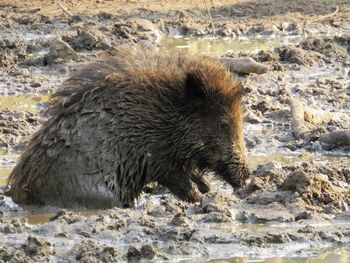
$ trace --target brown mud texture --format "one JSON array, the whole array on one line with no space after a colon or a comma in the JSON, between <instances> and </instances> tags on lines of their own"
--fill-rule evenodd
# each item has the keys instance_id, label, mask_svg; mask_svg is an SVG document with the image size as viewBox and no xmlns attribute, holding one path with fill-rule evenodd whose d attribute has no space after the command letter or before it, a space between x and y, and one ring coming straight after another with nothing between
<instances>
[{"instance_id":1,"label":"brown mud texture","mask_svg":"<svg viewBox=\"0 0 350 263\"><path fill-rule=\"evenodd\" d=\"M68 75L92 61L113 46L134 43L161 50L162 39L169 36L184 35L196 37L216 36L234 38L262 39L266 38L299 39L298 43L279 45L269 49L225 54L224 62L243 84L244 134L252 176L247 185L235 190L209 173L206 178L213 187L199 202L192 204L178 200L165 188L153 185L146 187L141 195L135 208L98 211L87 217L81 212L53 209L49 222L32 225L28 220L30 211L37 208L19 206L6 196L0 195L0 262L57 262L68 261L99 262L214 259L238 256L269 257L277 255L306 256L318 252L320 248L350 247L350 153L350 81L350 2L345 0L281 1L229 1L223 0L203 1L121 1L117 0L77 1L4 1L0 2L0 146L3 150L20 151L28 142L28 138L38 130L47 117L44 102L30 111L22 110L20 106L7 108L1 104L7 96L34 96L53 93ZM14 163L2 155L0 163Z\"/></svg>"}]
</instances>

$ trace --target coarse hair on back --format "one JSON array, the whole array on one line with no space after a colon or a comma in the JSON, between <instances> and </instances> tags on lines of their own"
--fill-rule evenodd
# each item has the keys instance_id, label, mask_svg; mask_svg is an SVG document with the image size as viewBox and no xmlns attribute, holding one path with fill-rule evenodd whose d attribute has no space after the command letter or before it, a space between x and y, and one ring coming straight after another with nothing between
<instances>
[{"instance_id":1,"label":"coarse hair on back","mask_svg":"<svg viewBox=\"0 0 350 263\"><path fill-rule=\"evenodd\" d=\"M98 89L106 89L116 85L121 86L125 86L143 89L150 89L160 95L168 88L172 89L176 88L180 90L186 84L193 84L193 92L198 92L194 89L201 85L203 95L214 104L226 104L222 106L231 105L232 112L238 112L243 90L241 83L236 80L224 65L214 58L206 56L195 56L180 52L174 52L171 54L164 52L159 52L142 47L138 45L125 45L120 47L112 49L106 52L95 62L87 66L82 70L72 75L69 79L65 81L60 89L52 95L49 104L48 115L60 115L63 111L76 110L74 104L81 101L86 95L93 92Z\"/></svg>"}]
</instances>

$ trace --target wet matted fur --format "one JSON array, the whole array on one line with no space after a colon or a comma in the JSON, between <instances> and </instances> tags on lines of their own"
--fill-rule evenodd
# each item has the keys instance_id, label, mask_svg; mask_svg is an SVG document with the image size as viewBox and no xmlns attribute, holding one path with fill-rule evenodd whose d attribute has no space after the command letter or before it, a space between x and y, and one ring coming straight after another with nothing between
<instances>
[{"instance_id":1,"label":"wet matted fur","mask_svg":"<svg viewBox=\"0 0 350 263\"><path fill-rule=\"evenodd\" d=\"M243 142L241 107L242 88L222 64L210 58L175 54L170 56L151 52L143 52L137 47L128 46L107 52L97 61L71 76L52 97L48 111L49 119L33 137L10 176L8 183L9 194L19 203L29 203L46 204L68 207L81 206L97 208L120 207L132 207L145 185L151 182L157 182L165 186L178 197L191 202L200 200L201 194L210 190L209 184L202 175L204 171L211 170L235 187L241 186L249 175L246 163L245 150Z\"/></svg>"}]
</instances>

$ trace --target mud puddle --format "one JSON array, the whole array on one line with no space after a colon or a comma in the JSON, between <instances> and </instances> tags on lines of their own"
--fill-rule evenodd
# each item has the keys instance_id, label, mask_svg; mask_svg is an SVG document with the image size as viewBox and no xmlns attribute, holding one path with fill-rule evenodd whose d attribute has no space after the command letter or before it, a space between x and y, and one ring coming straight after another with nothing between
<instances>
[{"instance_id":1,"label":"mud puddle","mask_svg":"<svg viewBox=\"0 0 350 263\"><path fill-rule=\"evenodd\" d=\"M15 110L20 110L32 112L37 112L44 109L46 105L46 103L49 99L49 95L40 95L26 96L22 95L24 96L0 96L0 109ZM1 152L0 155L2 155Z\"/></svg>"},{"instance_id":2,"label":"mud puddle","mask_svg":"<svg viewBox=\"0 0 350 263\"><path fill-rule=\"evenodd\" d=\"M283 164L288 164L305 161L312 160L318 162L323 162L339 160L339 161L350 162L349 156L343 156L341 152L339 155L325 155L317 153L312 154L302 153L292 153L280 152L276 152L269 155L258 154L254 154L248 155L248 160L249 158L248 164L251 171L255 170L259 165L266 163L275 161Z\"/></svg>"},{"instance_id":3,"label":"mud puddle","mask_svg":"<svg viewBox=\"0 0 350 263\"><path fill-rule=\"evenodd\" d=\"M312 160L318 163L325 163L337 160L338 161L349 162L349 157L338 155L340 156L313 154L309 154L305 157L302 153L275 152L270 154L248 154L248 164L251 171L253 171L258 168L260 164L275 162L279 163L283 165ZM19 206L19 212L12 216L23 216L29 224L34 225L48 223L52 217L53 217L59 212L59 208L46 206L45 207L31 206ZM233 233L238 230L241 231L246 231L255 232L259 229L263 228L270 227L268 224L250 223L248 224L245 223L241 224L215 224L209 228L221 232L229 232ZM5 167L0 167L0 187L6 187L7 179L13 168L12 166L4 166ZM19 156L19 153L4 151L0 151L1 158L5 158L13 161L12 165L13 165L16 160ZM74 210L69 210L83 216L89 216L96 215L100 210L81 210L78 209ZM158 199L162 196L154 196L151 198L152 202L159 203ZM278 224L274 227L282 228L285 226ZM143 205L142 202L137 205Z\"/></svg>"},{"instance_id":4,"label":"mud puddle","mask_svg":"<svg viewBox=\"0 0 350 263\"><path fill-rule=\"evenodd\" d=\"M25 207L24 208L26 212L28 214L24 216L27 220L28 224L33 225L42 224L50 222L55 215L57 215L58 209L56 208L50 208L52 209L44 208L39 208L31 207L33 208ZM77 213L82 216L87 217L95 215L100 211L92 210L80 211L82 210L78 211L72 211ZM51 212L47 212L50 211L51 209Z\"/></svg>"},{"instance_id":5,"label":"mud puddle","mask_svg":"<svg viewBox=\"0 0 350 263\"><path fill-rule=\"evenodd\" d=\"M207 262L218 263L251 263L255 262L264 263L350 263L350 250L342 249L335 249L332 251L327 250L323 252L319 256L301 257L274 257L263 259L255 258L247 258L239 257L227 258L211 260ZM185 260L184 262L191 262Z\"/></svg>"},{"instance_id":6,"label":"mud puddle","mask_svg":"<svg viewBox=\"0 0 350 263\"><path fill-rule=\"evenodd\" d=\"M227 53L237 53L241 52L248 53L255 53L261 50L269 50L281 45L296 44L300 42L303 38L302 36L286 37L270 37L252 38L242 37L238 38L222 37L187 37L180 36L176 37L167 37L160 41L161 51L181 50L193 54L202 54L216 56L221 56Z\"/></svg>"},{"instance_id":7,"label":"mud puddle","mask_svg":"<svg viewBox=\"0 0 350 263\"><path fill-rule=\"evenodd\" d=\"M305 155L304 153L290 153L281 151L283 152L274 152L270 154L260 154L254 153L248 154L248 166L251 171L255 170L258 166L264 163L273 162L273 161L278 162L282 164L289 164L294 163L300 161L311 159L317 162L324 162L338 160L343 160L344 162L349 161L348 156L345 156L340 153L337 155L323 155L318 153ZM6 185L7 179L13 168L11 165L9 166L4 166L0 167L0 187ZM0 151L0 158L16 161L19 156L19 153L13 153L6 151Z\"/></svg>"}]
</instances>

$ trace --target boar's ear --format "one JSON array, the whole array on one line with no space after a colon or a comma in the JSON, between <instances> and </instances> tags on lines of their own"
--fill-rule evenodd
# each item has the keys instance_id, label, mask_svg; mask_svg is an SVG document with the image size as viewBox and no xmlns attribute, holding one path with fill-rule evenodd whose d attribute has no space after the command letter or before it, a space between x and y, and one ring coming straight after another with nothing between
<instances>
[{"instance_id":1,"label":"boar's ear","mask_svg":"<svg viewBox=\"0 0 350 263\"><path fill-rule=\"evenodd\" d=\"M186 97L194 99L204 99L205 97L204 87L202 79L197 75L199 74L189 73L186 76L185 85L185 89Z\"/></svg>"},{"instance_id":2,"label":"boar's ear","mask_svg":"<svg viewBox=\"0 0 350 263\"><path fill-rule=\"evenodd\" d=\"M235 93L235 96L233 98L233 103L237 103L239 104L241 103L244 91L244 88L242 83L240 81L237 85Z\"/></svg>"}]
</instances>

